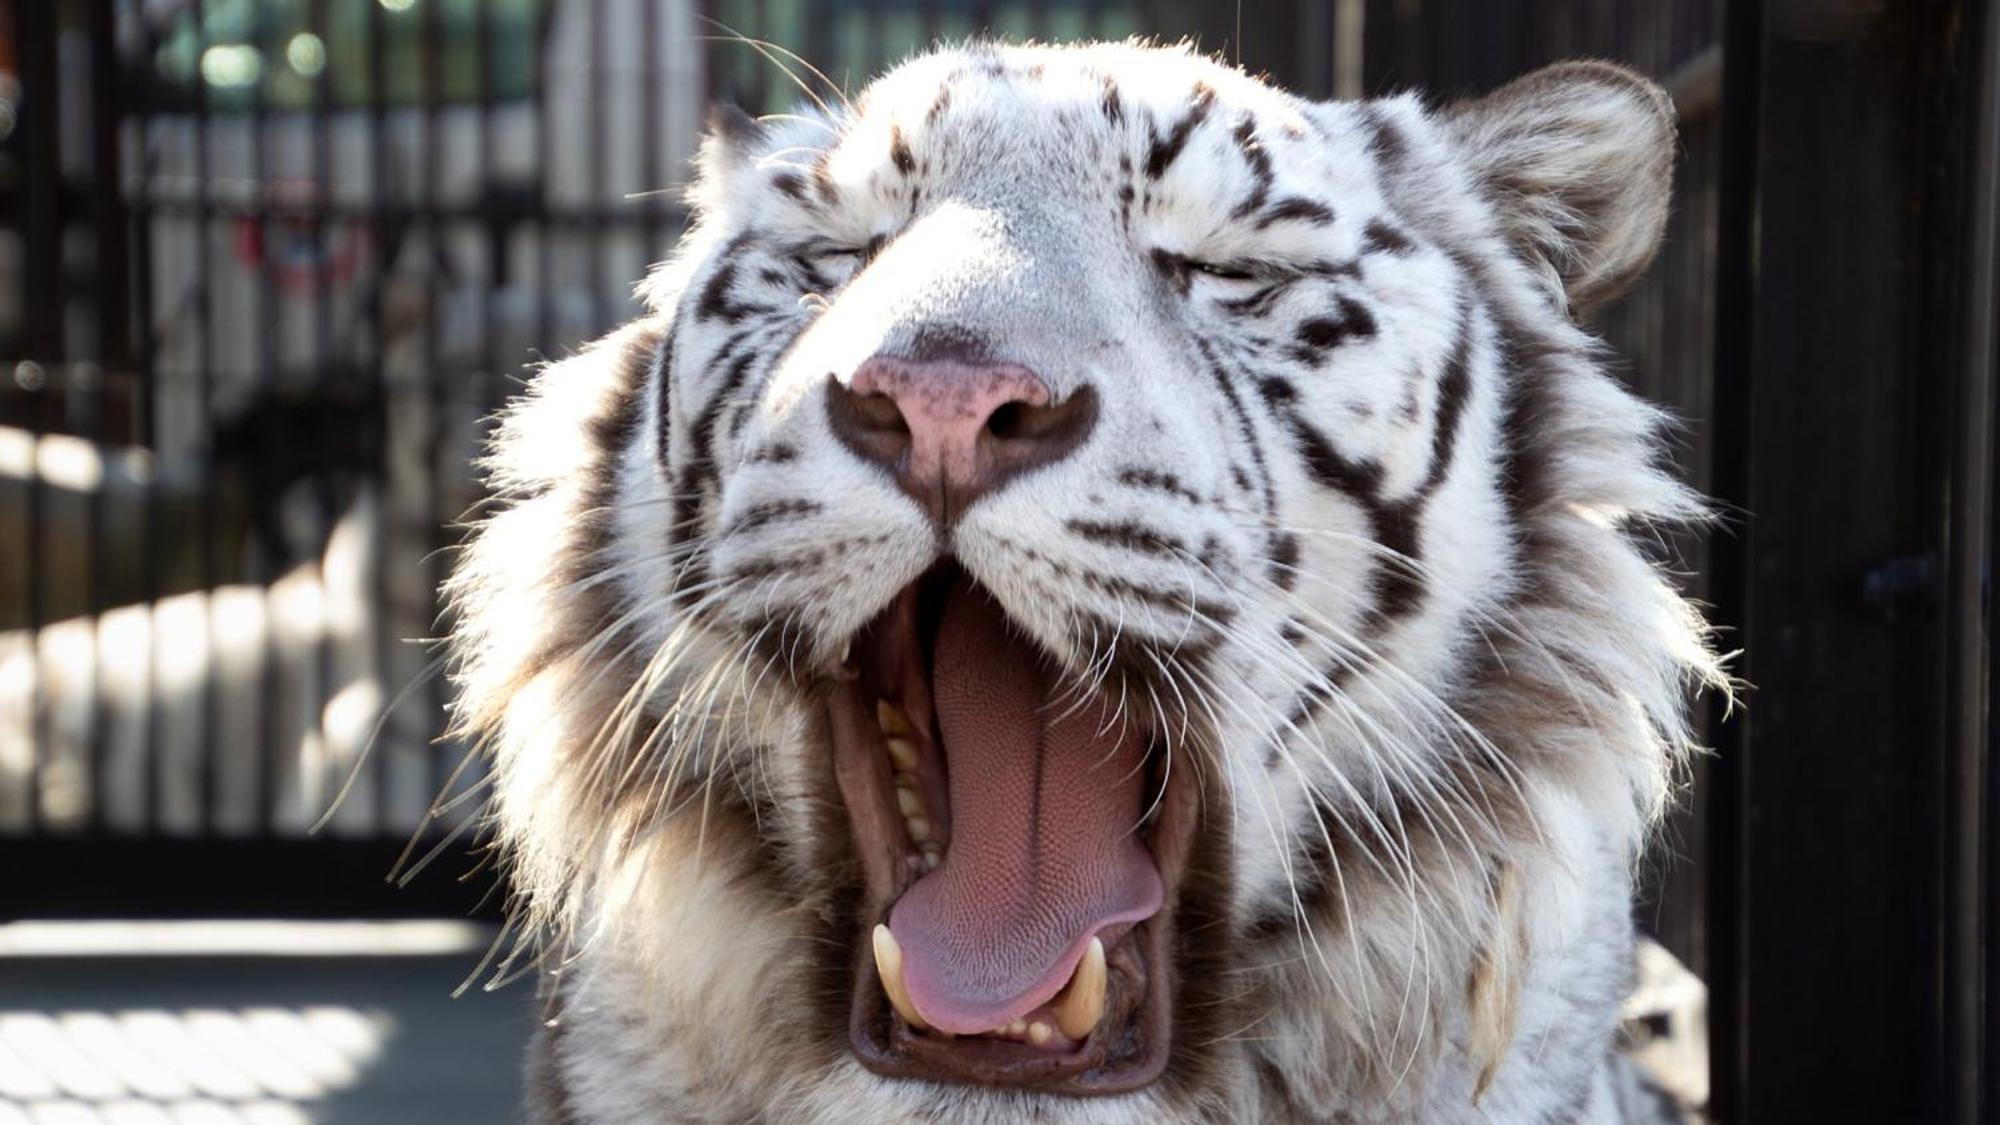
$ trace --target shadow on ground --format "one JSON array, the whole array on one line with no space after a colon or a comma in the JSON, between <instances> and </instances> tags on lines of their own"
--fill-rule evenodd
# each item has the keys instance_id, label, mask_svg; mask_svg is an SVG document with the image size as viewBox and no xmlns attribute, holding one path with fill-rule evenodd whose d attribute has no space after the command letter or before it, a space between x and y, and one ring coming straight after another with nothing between
<instances>
[{"instance_id":1,"label":"shadow on ground","mask_svg":"<svg viewBox=\"0 0 2000 1125\"><path fill-rule=\"evenodd\" d=\"M0 1125L200 1123L204 1125L488 1125L518 1121L520 1056L536 1014L532 985L523 983L490 995L471 988L460 1000L450 994L478 963L476 953L424 956L196 956L40 957L0 959Z\"/></svg>"}]
</instances>

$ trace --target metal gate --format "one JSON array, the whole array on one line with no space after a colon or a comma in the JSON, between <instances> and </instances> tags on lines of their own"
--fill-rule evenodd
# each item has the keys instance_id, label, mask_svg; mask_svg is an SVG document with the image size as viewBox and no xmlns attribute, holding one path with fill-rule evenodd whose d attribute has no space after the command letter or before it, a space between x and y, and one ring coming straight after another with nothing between
<instances>
[{"instance_id":1,"label":"metal gate","mask_svg":"<svg viewBox=\"0 0 2000 1125\"><path fill-rule=\"evenodd\" d=\"M400 894L380 880L415 836L403 875L439 854L461 871L476 842L481 768L448 739L433 637L455 519L479 500L468 470L488 416L540 358L560 355L637 311L631 287L679 236L683 181L707 106L719 97L764 112L859 81L925 42L987 30L1016 37L1231 36L1237 26L1194 4L892 2L817 4L665 0L0 0L0 210L0 835L11 861L0 913L462 911L490 888L490 877L422 879ZM1321 79L1331 73L1332 16L1321 14L1316 48L1291 53Z\"/></svg>"}]
</instances>

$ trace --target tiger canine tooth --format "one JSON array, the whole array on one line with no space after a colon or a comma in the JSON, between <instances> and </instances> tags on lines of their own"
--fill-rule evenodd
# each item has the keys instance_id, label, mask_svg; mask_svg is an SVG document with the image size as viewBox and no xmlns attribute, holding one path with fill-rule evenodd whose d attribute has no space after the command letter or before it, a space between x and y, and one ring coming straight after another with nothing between
<instances>
[{"instance_id":1,"label":"tiger canine tooth","mask_svg":"<svg viewBox=\"0 0 2000 1125\"><path fill-rule=\"evenodd\" d=\"M907 771L916 769L919 759L916 744L905 738L891 737L885 740L886 748L897 769Z\"/></svg>"},{"instance_id":2,"label":"tiger canine tooth","mask_svg":"<svg viewBox=\"0 0 2000 1125\"><path fill-rule=\"evenodd\" d=\"M1093 937L1068 986L1052 1005L1052 1012L1063 1033L1071 1039L1082 1040L1094 1029L1104 1011L1108 976L1105 952L1100 938Z\"/></svg>"},{"instance_id":3,"label":"tiger canine tooth","mask_svg":"<svg viewBox=\"0 0 2000 1125\"><path fill-rule=\"evenodd\" d=\"M873 932L873 951L883 989L895 1011L907 1024L918 1030L928 1030L928 1025L917 1012L908 996L903 983L903 966L900 948L888 927L878 923Z\"/></svg>"},{"instance_id":4,"label":"tiger canine tooth","mask_svg":"<svg viewBox=\"0 0 2000 1125\"><path fill-rule=\"evenodd\" d=\"M890 735L907 735L912 733L912 728L904 712L897 706L887 700L878 700L876 711L879 729L884 733Z\"/></svg>"}]
</instances>

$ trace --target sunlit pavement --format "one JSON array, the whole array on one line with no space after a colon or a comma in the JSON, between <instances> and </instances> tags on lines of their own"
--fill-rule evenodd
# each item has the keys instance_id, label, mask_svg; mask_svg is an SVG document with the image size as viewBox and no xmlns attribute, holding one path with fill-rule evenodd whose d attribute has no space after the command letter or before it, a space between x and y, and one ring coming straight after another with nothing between
<instances>
[{"instance_id":1,"label":"sunlit pavement","mask_svg":"<svg viewBox=\"0 0 2000 1125\"><path fill-rule=\"evenodd\" d=\"M519 1059L536 1014L532 986L524 981L494 994L470 988L457 1000L451 994L476 966L492 933L483 927L424 922L380 924L0 924L0 1125L435 1125L518 1121Z\"/></svg>"}]
</instances>

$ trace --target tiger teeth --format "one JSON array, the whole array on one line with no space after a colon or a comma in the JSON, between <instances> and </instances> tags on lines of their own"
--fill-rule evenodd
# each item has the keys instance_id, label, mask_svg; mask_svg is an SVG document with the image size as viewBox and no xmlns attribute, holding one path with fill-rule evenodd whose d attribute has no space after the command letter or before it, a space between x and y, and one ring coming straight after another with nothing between
<instances>
[{"instance_id":1,"label":"tiger teeth","mask_svg":"<svg viewBox=\"0 0 2000 1125\"><path fill-rule=\"evenodd\" d=\"M942 861L942 844L934 839L934 821L925 802L922 783L918 775L922 755L914 739L914 728L907 713L897 704L887 699L877 699L875 712L884 747L893 765L897 807L905 821L906 833L911 843L918 846L918 853L908 857L911 869L920 873L935 870Z\"/></svg>"},{"instance_id":2,"label":"tiger teeth","mask_svg":"<svg viewBox=\"0 0 2000 1125\"><path fill-rule=\"evenodd\" d=\"M876 710L878 726L885 735L899 735L906 736L912 733L913 729L905 713L895 704L887 700L878 700Z\"/></svg>"},{"instance_id":3,"label":"tiger teeth","mask_svg":"<svg viewBox=\"0 0 2000 1125\"><path fill-rule=\"evenodd\" d=\"M1067 1037L1081 1041L1093 1030L1103 1015L1108 979L1106 956L1101 940L1093 937L1069 984L1052 1005L1052 1011L1058 1025Z\"/></svg>"},{"instance_id":4,"label":"tiger teeth","mask_svg":"<svg viewBox=\"0 0 2000 1125\"><path fill-rule=\"evenodd\" d=\"M928 1030L928 1025L917 1012L907 993L904 983L902 953L892 933L886 925L878 924L873 931L873 951L883 989L895 1011L907 1024L918 1030Z\"/></svg>"}]
</instances>

